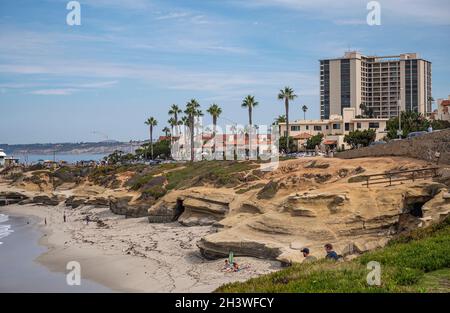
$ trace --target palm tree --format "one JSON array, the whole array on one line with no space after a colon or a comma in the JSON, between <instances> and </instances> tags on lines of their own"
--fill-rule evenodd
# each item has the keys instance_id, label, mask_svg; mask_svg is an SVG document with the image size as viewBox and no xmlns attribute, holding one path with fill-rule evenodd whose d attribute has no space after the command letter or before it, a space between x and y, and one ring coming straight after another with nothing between
<instances>
[{"instance_id":1,"label":"palm tree","mask_svg":"<svg viewBox=\"0 0 450 313\"><path fill-rule=\"evenodd\" d=\"M187 132L186 130L189 125L189 120L187 116L183 116L181 119L181 121L179 121L179 125L183 125L184 127L184 134L188 133Z\"/></svg>"},{"instance_id":2,"label":"palm tree","mask_svg":"<svg viewBox=\"0 0 450 313\"><path fill-rule=\"evenodd\" d=\"M306 120L306 113L308 109L309 108L305 105L303 105L302 108L302 110L304 114L304 120Z\"/></svg>"},{"instance_id":3,"label":"palm tree","mask_svg":"<svg viewBox=\"0 0 450 313\"><path fill-rule=\"evenodd\" d=\"M151 117L144 123L149 126L150 132L150 139L151 155L152 160L153 158L153 127L157 126L157 120L153 117Z\"/></svg>"},{"instance_id":4,"label":"palm tree","mask_svg":"<svg viewBox=\"0 0 450 313\"><path fill-rule=\"evenodd\" d=\"M207 112L212 116L213 122L213 133L214 143L212 152L214 153L215 151L215 144L216 140L215 139L217 122L217 118L221 115L222 111L222 110L217 104L213 104L208 108Z\"/></svg>"},{"instance_id":5,"label":"palm tree","mask_svg":"<svg viewBox=\"0 0 450 313\"><path fill-rule=\"evenodd\" d=\"M286 121L286 116L284 115L279 115L278 117L274 119L274 121L273 125L277 125L281 123L285 123Z\"/></svg>"},{"instance_id":6,"label":"palm tree","mask_svg":"<svg viewBox=\"0 0 450 313\"><path fill-rule=\"evenodd\" d=\"M183 112L182 111L176 104L172 104L168 113L171 117L172 115L174 120L174 125L171 126L178 128L179 122L178 115ZM177 133L179 132L175 132L175 136Z\"/></svg>"},{"instance_id":7,"label":"palm tree","mask_svg":"<svg viewBox=\"0 0 450 313\"><path fill-rule=\"evenodd\" d=\"M287 131L286 136L286 152L289 153L289 135L290 131L289 126L289 102L290 100L294 100L297 96L292 88L286 86L286 87L279 92L278 97L279 100L284 100L285 104L286 118L286 127Z\"/></svg>"},{"instance_id":8,"label":"palm tree","mask_svg":"<svg viewBox=\"0 0 450 313\"><path fill-rule=\"evenodd\" d=\"M167 127L167 126L163 128L162 131L164 132L166 137L169 137L169 134L171 130Z\"/></svg>"},{"instance_id":9,"label":"palm tree","mask_svg":"<svg viewBox=\"0 0 450 313\"><path fill-rule=\"evenodd\" d=\"M367 108L366 104L362 103L361 103L359 107L361 111L361 114L364 118L367 114Z\"/></svg>"},{"instance_id":10,"label":"palm tree","mask_svg":"<svg viewBox=\"0 0 450 313\"><path fill-rule=\"evenodd\" d=\"M252 130L253 123L252 122L252 114L253 108L259 104L255 99L254 96L249 95L245 97L241 105L242 107L247 108L248 108L249 118L249 129ZM246 135L249 137L249 148L246 152L247 156L251 153L250 152L252 149L251 145L252 141L251 136Z\"/></svg>"},{"instance_id":11,"label":"palm tree","mask_svg":"<svg viewBox=\"0 0 450 313\"><path fill-rule=\"evenodd\" d=\"M242 107L247 108L248 108L249 118L249 125L252 126L252 114L253 108L259 104L255 99L254 96L249 95L245 97L241 105Z\"/></svg>"},{"instance_id":12,"label":"palm tree","mask_svg":"<svg viewBox=\"0 0 450 313\"><path fill-rule=\"evenodd\" d=\"M172 117L167 121L169 125L169 127L170 125L173 130L177 125L177 123L175 119L175 118Z\"/></svg>"},{"instance_id":13,"label":"palm tree","mask_svg":"<svg viewBox=\"0 0 450 313\"><path fill-rule=\"evenodd\" d=\"M200 105L197 101L196 99L191 99L187 104L184 112L187 116L190 130L190 134L191 140L190 139L191 146L190 144L191 156L191 162L195 161L194 160L194 136L195 118L203 115L202 111L200 109Z\"/></svg>"}]
</instances>

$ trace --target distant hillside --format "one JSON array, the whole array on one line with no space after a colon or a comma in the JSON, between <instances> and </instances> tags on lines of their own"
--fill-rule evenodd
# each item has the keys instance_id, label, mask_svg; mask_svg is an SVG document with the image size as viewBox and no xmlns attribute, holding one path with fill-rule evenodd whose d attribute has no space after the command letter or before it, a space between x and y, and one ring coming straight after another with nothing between
<instances>
[{"instance_id":1,"label":"distant hillside","mask_svg":"<svg viewBox=\"0 0 450 313\"><path fill-rule=\"evenodd\" d=\"M9 155L34 154L50 155L55 152L58 154L106 154L114 152L116 150L120 150L128 153L135 150L143 144L143 142L134 141L132 142L121 142L110 140L107 141L99 142L64 143L60 143L52 144L54 143L40 144L24 144L16 145L0 144L0 149L2 149Z\"/></svg>"}]
</instances>

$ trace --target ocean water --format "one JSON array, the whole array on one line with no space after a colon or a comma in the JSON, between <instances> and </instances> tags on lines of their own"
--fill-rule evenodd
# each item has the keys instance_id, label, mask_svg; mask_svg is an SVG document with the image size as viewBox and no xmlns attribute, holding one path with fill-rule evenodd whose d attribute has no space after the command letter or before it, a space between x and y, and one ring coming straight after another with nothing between
<instances>
[{"instance_id":1,"label":"ocean water","mask_svg":"<svg viewBox=\"0 0 450 313\"><path fill-rule=\"evenodd\" d=\"M56 154L54 159L58 162L63 161L70 163L75 163L81 161L99 161L103 159L103 158L108 155L104 154ZM20 159L20 163L35 163L41 160L52 160L53 162L54 156L52 155L44 155L36 154L22 155L14 155L14 157L18 157Z\"/></svg>"},{"instance_id":2,"label":"ocean water","mask_svg":"<svg viewBox=\"0 0 450 313\"><path fill-rule=\"evenodd\" d=\"M0 214L0 246L3 242L1 240L6 237L14 231L11 229L11 225L6 223L9 221L9 217L8 216L4 214Z\"/></svg>"}]
</instances>

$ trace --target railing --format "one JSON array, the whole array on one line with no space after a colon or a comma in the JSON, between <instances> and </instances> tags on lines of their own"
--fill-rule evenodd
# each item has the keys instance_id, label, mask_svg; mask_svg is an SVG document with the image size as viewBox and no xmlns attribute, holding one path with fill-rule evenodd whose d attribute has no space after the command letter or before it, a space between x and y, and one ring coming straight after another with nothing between
<instances>
[{"instance_id":1,"label":"railing","mask_svg":"<svg viewBox=\"0 0 450 313\"><path fill-rule=\"evenodd\" d=\"M414 181L418 179L422 179L431 178L438 176L438 172L439 167L433 167L420 169L397 171L393 172L388 172L380 174L366 175L366 184L362 184L368 187L367 188L371 185L389 183L388 186L392 186L392 183L411 180Z\"/></svg>"}]
</instances>

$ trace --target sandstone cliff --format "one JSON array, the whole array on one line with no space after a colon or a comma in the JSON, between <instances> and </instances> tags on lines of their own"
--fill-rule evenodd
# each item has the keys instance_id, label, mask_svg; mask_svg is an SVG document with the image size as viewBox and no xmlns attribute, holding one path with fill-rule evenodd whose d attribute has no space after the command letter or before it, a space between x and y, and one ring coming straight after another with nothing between
<instances>
[{"instance_id":1,"label":"sandstone cliff","mask_svg":"<svg viewBox=\"0 0 450 313\"><path fill-rule=\"evenodd\" d=\"M405 230L427 225L448 215L450 211L450 200L448 194L448 186L428 179L402 182L392 186L376 185L367 187L358 179L363 174L371 174L402 169L418 169L430 165L423 161L401 158L370 158L349 160L333 159L305 159L282 162L277 171L264 174L257 180L232 188L215 188L204 186L172 191L149 209L150 222L178 221L186 226L199 225L214 225L218 231L201 239L197 244L202 253L208 258L225 257L231 250L236 255L275 259L288 263L303 260L299 251L302 247L309 247L317 257L323 257L323 244L332 243L336 248L337 252L343 255L357 254L385 245L391 236Z\"/></svg>"}]
</instances>

